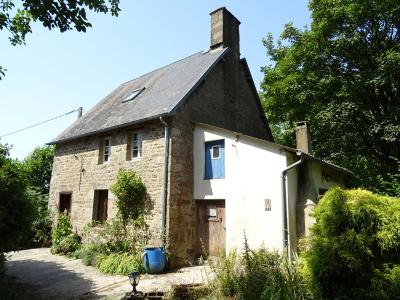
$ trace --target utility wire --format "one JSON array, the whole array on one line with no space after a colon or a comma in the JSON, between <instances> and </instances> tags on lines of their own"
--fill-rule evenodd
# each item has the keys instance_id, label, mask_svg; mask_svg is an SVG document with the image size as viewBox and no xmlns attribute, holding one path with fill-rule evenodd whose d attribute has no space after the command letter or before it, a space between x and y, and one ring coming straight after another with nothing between
<instances>
[{"instance_id":1,"label":"utility wire","mask_svg":"<svg viewBox=\"0 0 400 300\"><path fill-rule=\"evenodd\" d=\"M80 108L73 110L64 114L57 116L47 120L34 124L21 129L4 134L0 136L0 138L17 133L40 125L51 121L62 117L72 113L80 110Z\"/></svg>"}]
</instances>

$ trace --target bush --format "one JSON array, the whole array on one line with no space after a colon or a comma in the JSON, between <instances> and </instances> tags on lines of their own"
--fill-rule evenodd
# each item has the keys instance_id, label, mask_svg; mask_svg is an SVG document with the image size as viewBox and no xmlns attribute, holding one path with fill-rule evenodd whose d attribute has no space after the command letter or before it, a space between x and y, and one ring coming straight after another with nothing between
<instances>
[{"instance_id":1,"label":"bush","mask_svg":"<svg viewBox=\"0 0 400 300\"><path fill-rule=\"evenodd\" d=\"M142 253L145 246L150 239L150 235L147 224L145 222L143 216L139 219L135 220L130 220L124 225L122 220L118 218L111 219L101 224L96 224L92 225L90 224L86 225L83 234L83 242L88 245L93 245L96 249L97 252L106 254L115 253Z\"/></svg>"},{"instance_id":2,"label":"bush","mask_svg":"<svg viewBox=\"0 0 400 300\"><path fill-rule=\"evenodd\" d=\"M0 253L18 249L25 244L29 237L32 219L32 207L26 195L26 182L25 175L22 169L21 163L9 157L9 146L0 144Z\"/></svg>"},{"instance_id":3,"label":"bush","mask_svg":"<svg viewBox=\"0 0 400 300\"><path fill-rule=\"evenodd\" d=\"M116 203L118 210L119 215L124 223L129 219L137 220L145 211L145 204L146 188L142 181L140 177L136 175L133 171L121 169L119 172L116 183L111 187L111 190L117 199Z\"/></svg>"},{"instance_id":4,"label":"bush","mask_svg":"<svg viewBox=\"0 0 400 300\"><path fill-rule=\"evenodd\" d=\"M400 296L399 284L400 274L400 258L398 254L400 250L400 199L381 196L362 190L356 190L346 191L338 187L327 192L315 209L316 224L311 229L312 235L308 250L303 254L306 261L305 271L311 276L314 286L320 290L323 298L332 299L339 297L348 297L356 299L391 299Z\"/></svg>"},{"instance_id":5,"label":"bush","mask_svg":"<svg viewBox=\"0 0 400 300\"><path fill-rule=\"evenodd\" d=\"M80 238L77 234L72 231L72 225L70 221L69 215L66 213L58 213L57 225L53 227L52 232L52 243L51 252L61 254L68 255L72 255L80 246Z\"/></svg>"},{"instance_id":6,"label":"bush","mask_svg":"<svg viewBox=\"0 0 400 300\"><path fill-rule=\"evenodd\" d=\"M238 257L235 252L231 252L228 256L214 266L212 266L216 277L213 290L219 292L221 297L233 297L237 299L313 299L313 294L309 287L306 280L300 273L297 261L293 262L275 252L270 252L263 248L256 251L250 250L246 241L242 258Z\"/></svg>"},{"instance_id":7,"label":"bush","mask_svg":"<svg viewBox=\"0 0 400 300\"><path fill-rule=\"evenodd\" d=\"M144 271L142 264L143 260L141 256L142 252L150 237L148 227L145 223L143 218L136 220L130 220L124 225L121 219L115 218L101 224L86 225L83 234L83 239L84 245L74 253L74 257L82 259L83 263L87 265L95 265L102 273L124 275L128 274L134 270Z\"/></svg>"},{"instance_id":8,"label":"bush","mask_svg":"<svg viewBox=\"0 0 400 300\"><path fill-rule=\"evenodd\" d=\"M27 196L29 200L32 205L33 214L33 218L31 226L31 235L30 239L27 243L27 246L42 247L47 247L51 245L51 236L52 222L50 217L50 213L48 207L48 194L44 194L36 188L31 187L27 189Z\"/></svg>"},{"instance_id":9,"label":"bush","mask_svg":"<svg viewBox=\"0 0 400 300\"><path fill-rule=\"evenodd\" d=\"M97 248L96 245L92 244L87 244L82 246L82 247L75 251L74 256L74 258L82 259L82 261L85 265L90 266L95 266L96 258L99 253Z\"/></svg>"},{"instance_id":10,"label":"bush","mask_svg":"<svg viewBox=\"0 0 400 300\"><path fill-rule=\"evenodd\" d=\"M117 181L110 190L117 196L117 203L118 213L116 218L100 223L87 224L84 229L82 239L84 245L73 253L74 257L82 259L83 263L87 265L95 265L102 273L127 275L134 270L144 271L141 255L145 246L150 238L150 234L144 218L144 214L146 210L145 195L146 197L146 189L140 178L131 171L120 170ZM63 233L55 232L54 240L58 240L58 235L62 235L70 232L71 227L69 221L62 217L60 229ZM78 247L71 238L66 244L69 246L68 251ZM62 242L59 247L64 245Z\"/></svg>"},{"instance_id":11,"label":"bush","mask_svg":"<svg viewBox=\"0 0 400 300\"><path fill-rule=\"evenodd\" d=\"M126 275L130 274L133 270L137 270L142 273L144 270L143 264L142 262L143 260L140 254L118 253L114 253L106 255L99 255L96 259L96 266L102 273L111 274L115 274Z\"/></svg>"}]
</instances>

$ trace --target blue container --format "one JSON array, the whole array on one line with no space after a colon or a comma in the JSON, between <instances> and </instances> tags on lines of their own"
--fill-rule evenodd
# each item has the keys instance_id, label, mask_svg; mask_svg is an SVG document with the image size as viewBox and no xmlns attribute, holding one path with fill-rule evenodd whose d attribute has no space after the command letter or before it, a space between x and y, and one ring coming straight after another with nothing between
<instances>
[{"instance_id":1,"label":"blue container","mask_svg":"<svg viewBox=\"0 0 400 300\"><path fill-rule=\"evenodd\" d=\"M166 260L164 249L161 247L146 247L143 255L144 261L144 266L147 273L152 274L156 274L161 273L165 270Z\"/></svg>"}]
</instances>

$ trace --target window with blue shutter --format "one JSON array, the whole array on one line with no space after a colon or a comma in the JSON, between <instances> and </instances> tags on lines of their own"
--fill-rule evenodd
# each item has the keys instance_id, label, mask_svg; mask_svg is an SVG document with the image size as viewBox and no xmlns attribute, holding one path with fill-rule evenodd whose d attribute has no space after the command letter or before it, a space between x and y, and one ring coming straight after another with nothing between
<instances>
[{"instance_id":1,"label":"window with blue shutter","mask_svg":"<svg viewBox=\"0 0 400 300\"><path fill-rule=\"evenodd\" d=\"M206 142L205 145L205 179L220 179L225 177L224 152L225 154L224 147L225 144L223 139L218 141Z\"/></svg>"}]
</instances>

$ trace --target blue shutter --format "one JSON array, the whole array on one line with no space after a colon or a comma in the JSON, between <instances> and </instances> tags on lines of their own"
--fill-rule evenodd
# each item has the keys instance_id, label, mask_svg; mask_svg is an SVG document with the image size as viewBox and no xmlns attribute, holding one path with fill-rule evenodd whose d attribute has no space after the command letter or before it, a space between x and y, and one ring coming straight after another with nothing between
<instances>
[{"instance_id":1,"label":"blue shutter","mask_svg":"<svg viewBox=\"0 0 400 300\"><path fill-rule=\"evenodd\" d=\"M205 179L220 179L225 177L224 154L224 140L218 140L220 141L205 142ZM218 158L214 157L213 159L213 150L214 150L214 154L219 154ZM213 147L216 147L216 149L213 149Z\"/></svg>"}]
</instances>

